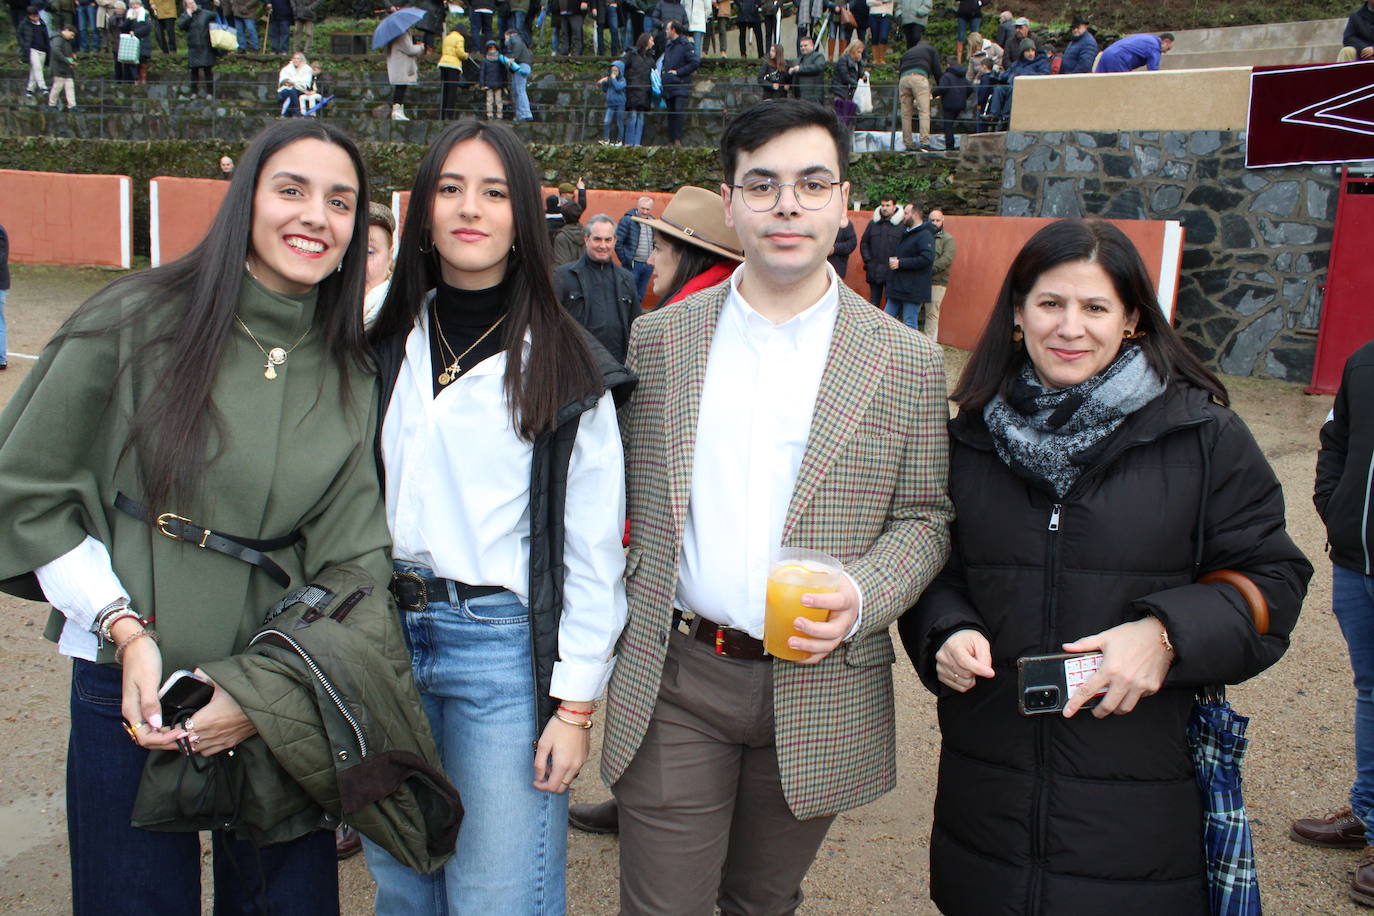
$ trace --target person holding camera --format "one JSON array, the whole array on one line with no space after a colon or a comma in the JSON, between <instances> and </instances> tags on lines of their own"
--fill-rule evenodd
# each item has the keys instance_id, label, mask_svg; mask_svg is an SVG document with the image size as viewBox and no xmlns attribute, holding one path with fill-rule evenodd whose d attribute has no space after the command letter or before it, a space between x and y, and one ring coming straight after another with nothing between
<instances>
[{"instance_id":1,"label":"person holding camera","mask_svg":"<svg viewBox=\"0 0 1374 916\"><path fill-rule=\"evenodd\" d=\"M1016 255L985 331L952 395L960 414L950 422L949 490L956 512L949 563L898 625L903 644L925 686L937 696L942 745L930 850L931 898L944 914L1107 912L1121 916L1210 914L1202 831L1203 812L1186 730L1198 686L1245 681L1271 666L1286 651L1313 569L1286 533L1282 489L1251 433L1228 405L1225 386L1184 346L1158 305L1154 286L1133 243L1110 223L1070 219L1039 230ZM1018 686L1018 666L1059 654L1101 665L1077 687ZM1267 633L1252 621L1251 605L1236 584L1198 581L1201 574L1222 569L1253 584L1268 609Z\"/></svg>"}]
</instances>

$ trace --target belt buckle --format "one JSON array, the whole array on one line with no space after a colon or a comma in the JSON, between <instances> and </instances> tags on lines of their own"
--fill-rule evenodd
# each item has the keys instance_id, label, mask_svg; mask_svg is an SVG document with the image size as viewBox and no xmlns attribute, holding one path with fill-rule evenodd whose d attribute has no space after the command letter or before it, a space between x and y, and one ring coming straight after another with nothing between
<instances>
[{"instance_id":1,"label":"belt buckle","mask_svg":"<svg viewBox=\"0 0 1374 916\"><path fill-rule=\"evenodd\" d=\"M427 606L427 586L424 578L413 571L393 571L393 582L400 580L413 583L416 587L418 593L419 603L413 606L402 604L393 589L393 597L397 598L398 607L402 610L409 611L421 611Z\"/></svg>"},{"instance_id":2,"label":"belt buckle","mask_svg":"<svg viewBox=\"0 0 1374 916\"><path fill-rule=\"evenodd\" d=\"M168 525L174 521L180 522L192 529L197 527L189 519L170 512L165 512L157 516L155 523L158 530L165 536L175 540L184 540L180 536L168 530ZM200 540L196 545L200 548L205 548L210 532L209 528L202 528Z\"/></svg>"}]
</instances>

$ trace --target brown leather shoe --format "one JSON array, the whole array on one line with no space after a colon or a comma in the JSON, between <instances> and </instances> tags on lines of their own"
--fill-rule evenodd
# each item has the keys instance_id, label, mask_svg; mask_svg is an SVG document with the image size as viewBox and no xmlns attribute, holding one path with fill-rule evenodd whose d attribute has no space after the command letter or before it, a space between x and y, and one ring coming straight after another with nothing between
<instances>
[{"instance_id":1,"label":"brown leather shoe","mask_svg":"<svg viewBox=\"0 0 1374 916\"><path fill-rule=\"evenodd\" d=\"M1374 847L1366 846L1351 877L1349 894L1352 900L1362 905L1374 907Z\"/></svg>"},{"instance_id":2,"label":"brown leather shoe","mask_svg":"<svg viewBox=\"0 0 1374 916\"><path fill-rule=\"evenodd\" d=\"M569 807L569 821L572 826L585 832L603 834L619 834L618 807L615 798L597 804L574 804ZM1374 878L1373 872L1370 878Z\"/></svg>"},{"instance_id":3,"label":"brown leather shoe","mask_svg":"<svg viewBox=\"0 0 1374 916\"><path fill-rule=\"evenodd\" d=\"M1301 843L1327 848L1357 849L1365 847L1365 827L1353 814L1349 807L1344 807L1323 818L1306 818L1294 820L1290 825L1289 838ZM1374 888L1374 872L1370 872L1371 888Z\"/></svg>"},{"instance_id":4,"label":"brown leather shoe","mask_svg":"<svg viewBox=\"0 0 1374 916\"><path fill-rule=\"evenodd\" d=\"M362 849L361 836L355 828L345 825L336 829L336 853L338 861L343 861L357 854Z\"/></svg>"}]
</instances>

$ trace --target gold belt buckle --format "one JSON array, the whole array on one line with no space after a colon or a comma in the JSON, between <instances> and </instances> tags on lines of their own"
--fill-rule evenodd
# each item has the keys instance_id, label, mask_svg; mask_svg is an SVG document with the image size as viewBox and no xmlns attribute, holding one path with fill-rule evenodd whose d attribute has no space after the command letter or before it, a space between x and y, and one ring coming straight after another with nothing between
<instances>
[{"instance_id":1,"label":"gold belt buckle","mask_svg":"<svg viewBox=\"0 0 1374 916\"><path fill-rule=\"evenodd\" d=\"M156 517L156 526L163 535L176 540L184 540L167 529L167 525L174 521L179 521L192 528L196 527L189 519L170 512L165 512ZM197 544L198 548L204 548L211 532L209 528L202 528L201 538Z\"/></svg>"}]
</instances>

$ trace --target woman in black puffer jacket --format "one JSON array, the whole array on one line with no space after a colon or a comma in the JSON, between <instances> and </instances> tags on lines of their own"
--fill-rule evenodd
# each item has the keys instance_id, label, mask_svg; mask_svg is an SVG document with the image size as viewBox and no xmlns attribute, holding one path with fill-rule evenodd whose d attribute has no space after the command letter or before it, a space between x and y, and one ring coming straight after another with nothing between
<instances>
[{"instance_id":1,"label":"woman in black puffer jacket","mask_svg":"<svg viewBox=\"0 0 1374 916\"><path fill-rule=\"evenodd\" d=\"M626 102L627 118L624 136L624 146L637 146L641 144L644 126L644 113L650 110L652 103L651 72L653 68L652 51L654 43L654 37L647 32L639 35L635 47L627 50L623 58L624 64L623 70L626 82Z\"/></svg>"},{"instance_id":2,"label":"woman in black puffer jacket","mask_svg":"<svg viewBox=\"0 0 1374 916\"><path fill-rule=\"evenodd\" d=\"M1209 912L1201 839L1202 811L1185 732L1196 686L1245 681L1284 654L1313 569L1286 534L1281 487L1242 420L1226 406L1226 389L1179 341L1155 303L1155 292L1139 255L1123 234L1108 223L1064 220L1038 231L1014 261L986 330L952 397L962 409L951 425L950 490L958 515L949 564L900 624L902 640L925 685L937 695L943 742L931 844L931 896L946 914L1084 914L1200 916ZM1104 653L1101 671L1069 697L1065 713L1025 717L1018 712L1017 658L1094 649ZM1241 594L1228 584L1196 584L1200 572L1233 568L1255 581L1270 607L1268 634L1258 634ZM1102 686L1108 690L1095 710L1078 707Z\"/></svg>"}]
</instances>

